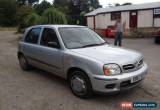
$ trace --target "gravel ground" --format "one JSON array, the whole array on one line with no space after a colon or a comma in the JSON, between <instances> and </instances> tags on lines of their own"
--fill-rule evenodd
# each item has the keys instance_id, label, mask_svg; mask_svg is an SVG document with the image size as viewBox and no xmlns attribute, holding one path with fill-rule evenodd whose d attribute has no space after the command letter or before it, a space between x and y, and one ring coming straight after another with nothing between
<instances>
[{"instance_id":1,"label":"gravel ground","mask_svg":"<svg viewBox=\"0 0 160 110\"><path fill-rule=\"evenodd\" d=\"M154 39L123 39L123 46L129 48L137 50L143 53L146 61L149 66L149 73L144 81L142 85L129 91L124 92L114 95L96 95L92 98L87 100L80 99L74 96L71 92L66 83L66 81L47 72L36 69L26 72L25 72L20 69L16 54L17 50L18 35L15 35L14 32L0 32L0 110L111 110L120 109L119 103L123 101L154 101L160 104L160 66L160 45L155 45L153 42ZM113 39L106 39L112 44L113 44Z\"/></svg>"}]
</instances>

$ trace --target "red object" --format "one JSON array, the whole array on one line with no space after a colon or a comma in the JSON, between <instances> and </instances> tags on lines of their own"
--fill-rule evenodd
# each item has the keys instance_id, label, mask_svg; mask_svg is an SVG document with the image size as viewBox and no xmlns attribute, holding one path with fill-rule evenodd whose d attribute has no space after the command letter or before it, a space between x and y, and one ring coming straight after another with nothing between
<instances>
[{"instance_id":1,"label":"red object","mask_svg":"<svg viewBox=\"0 0 160 110\"><path fill-rule=\"evenodd\" d=\"M121 109L132 109L133 107L133 106L132 102L121 102L120 105Z\"/></svg>"},{"instance_id":2,"label":"red object","mask_svg":"<svg viewBox=\"0 0 160 110\"><path fill-rule=\"evenodd\" d=\"M156 36L154 37L159 36L160 36L160 30L156 31L158 32L153 32L153 36Z\"/></svg>"},{"instance_id":3,"label":"red object","mask_svg":"<svg viewBox=\"0 0 160 110\"><path fill-rule=\"evenodd\" d=\"M114 38L115 36L115 31L114 27L109 27L106 29L94 29L94 31L103 37L105 37Z\"/></svg>"},{"instance_id":4,"label":"red object","mask_svg":"<svg viewBox=\"0 0 160 110\"><path fill-rule=\"evenodd\" d=\"M95 17L94 15L93 19L94 25L94 30L96 28Z\"/></svg>"},{"instance_id":5,"label":"red object","mask_svg":"<svg viewBox=\"0 0 160 110\"><path fill-rule=\"evenodd\" d=\"M95 29L93 30L101 36L104 37L106 37L106 29Z\"/></svg>"},{"instance_id":6,"label":"red object","mask_svg":"<svg viewBox=\"0 0 160 110\"><path fill-rule=\"evenodd\" d=\"M107 30L107 37L112 38L116 37L115 36L115 31L109 28Z\"/></svg>"},{"instance_id":7,"label":"red object","mask_svg":"<svg viewBox=\"0 0 160 110\"><path fill-rule=\"evenodd\" d=\"M137 26L137 11L131 11L130 14L130 27L132 28L136 28Z\"/></svg>"},{"instance_id":8,"label":"red object","mask_svg":"<svg viewBox=\"0 0 160 110\"><path fill-rule=\"evenodd\" d=\"M108 26L108 28L106 30L106 37L110 37L111 38L115 37L115 27L113 26Z\"/></svg>"}]
</instances>

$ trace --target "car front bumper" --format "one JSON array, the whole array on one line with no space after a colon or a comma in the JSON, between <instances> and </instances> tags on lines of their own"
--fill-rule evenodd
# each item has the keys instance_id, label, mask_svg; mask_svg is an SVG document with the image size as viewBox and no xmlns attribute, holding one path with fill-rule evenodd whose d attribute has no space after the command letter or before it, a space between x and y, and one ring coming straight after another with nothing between
<instances>
[{"instance_id":1,"label":"car front bumper","mask_svg":"<svg viewBox=\"0 0 160 110\"><path fill-rule=\"evenodd\" d=\"M144 63L144 66L140 69L136 71L128 73L124 73L121 75L112 76L98 75L93 75L93 77L91 79L92 87L94 91L103 93L107 93L118 92L123 90L127 90L132 88L140 84L143 80L144 79L148 69L148 67L146 63ZM141 77L140 80L131 83L131 80L134 80L132 79L137 77Z\"/></svg>"}]
</instances>

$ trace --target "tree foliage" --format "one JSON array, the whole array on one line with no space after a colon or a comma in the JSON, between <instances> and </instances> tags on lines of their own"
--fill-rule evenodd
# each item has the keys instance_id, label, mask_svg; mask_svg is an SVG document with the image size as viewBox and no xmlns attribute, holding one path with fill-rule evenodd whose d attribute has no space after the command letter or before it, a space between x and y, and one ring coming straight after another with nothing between
<instances>
[{"instance_id":1,"label":"tree foliage","mask_svg":"<svg viewBox=\"0 0 160 110\"><path fill-rule=\"evenodd\" d=\"M53 4L54 4L55 7L63 7L66 11L67 9L69 13L72 13L72 10L73 12L74 10L73 14L74 13L77 11L79 15L81 11L83 11L87 12L91 11L100 7L103 7L99 4L99 0L54 0Z\"/></svg>"},{"instance_id":2,"label":"tree foliage","mask_svg":"<svg viewBox=\"0 0 160 110\"><path fill-rule=\"evenodd\" d=\"M132 5L132 3L128 2L124 3L121 5Z\"/></svg>"},{"instance_id":3,"label":"tree foliage","mask_svg":"<svg viewBox=\"0 0 160 110\"><path fill-rule=\"evenodd\" d=\"M46 10L45 11L42 16L42 23L47 24L66 24L67 22L67 20L65 14L60 11L56 10L58 9L52 8L50 8Z\"/></svg>"},{"instance_id":4,"label":"tree foliage","mask_svg":"<svg viewBox=\"0 0 160 110\"><path fill-rule=\"evenodd\" d=\"M17 8L16 19L18 27L18 32L22 32L24 30L22 29L26 27L25 20L27 16L31 13L34 13L34 9L30 6L24 6L26 5L18 7Z\"/></svg>"},{"instance_id":5,"label":"tree foliage","mask_svg":"<svg viewBox=\"0 0 160 110\"><path fill-rule=\"evenodd\" d=\"M121 6L121 4L117 3L115 3L115 6Z\"/></svg>"},{"instance_id":6,"label":"tree foliage","mask_svg":"<svg viewBox=\"0 0 160 110\"><path fill-rule=\"evenodd\" d=\"M26 5L24 4L28 3L32 5L36 2L39 2L39 0L17 0L17 3L20 5Z\"/></svg>"},{"instance_id":7,"label":"tree foliage","mask_svg":"<svg viewBox=\"0 0 160 110\"><path fill-rule=\"evenodd\" d=\"M28 15L24 20L25 26L28 27L34 25L41 24L41 18L38 14L34 13L32 13Z\"/></svg>"},{"instance_id":8,"label":"tree foliage","mask_svg":"<svg viewBox=\"0 0 160 110\"><path fill-rule=\"evenodd\" d=\"M116 3L115 2L115 6L121 6L128 5L132 5L132 3L128 2L122 4Z\"/></svg>"},{"instance_id":9,"label":"tree foliage","mask_svg":"<svg viewBox=\"0 0 160 110\"><path fill-rule=\"evenodd\" d=\"M21 11L19 15L22 17L20 17L21 21L18 28L18 32L23 32L25 28L26 28L33 25L42 24L66 24L67 22L67 20L65 14L52 7L53 8L49 8L47 9L43 12L42 16L41 16L37 14L32 10L28 10L29 13L25 13L24 15L22 14L23 10Z\"/></svg>"},{"instance_id":10,"label":"tree foliage","mask_svg":"<svg viewBox=\"0 0 160 110\"><path fill-rule=\"evenodd\" d=\"M62 11L67 14L67 19L68 17L69 24L77 24L79 20L80 21L83 18L80 16L81 12L85 12L86 13L98 8L102 6L99 4L99 0L54 0L54 3L53 1L54 6ZM83 22L82 26L84 24Z\"/></svg>"},{"instance_id":11,"label":"tree foliage","mask_svg":"<svg viewBox=\"0 0 160 110\"><path fill-rule=\"evenodd\" d=\"M43 0L40 4L36 4L34 7L37 14L42 15L43 12L47 9L53 6L48 2L44 0L44 2Z\"/></svg>"},{"instance_id":12,"label":"tree foliage","mask_svg":"<svg viewBox=\"0 0 160 110\"><path fill-rule=\"evenodd\" d=\"M0 25L4 26L2 25L6 26L15 25L16 24L15 20L16 10L16 1L14 0L0 0Z\"/></svg>"},{"instance_id":13,"label":"tree foliage","mask_svg":"<svg viewBox=\"0 0 160 110\"><path fill-rule=\"evenodd\" d=\"M46 24L50 23L55 24L67 24L65 23L73 24L77 24L84 25L85 20L84 18L84 14L93 10L97 8L101 7L98 0L53 0L53 4L50 3L45 0L43 0L40 4L36 4L40 0L0 0L0 26L18 26L18 31L20 31L26 27L31 25L34 24Z\"/></svg>"}]
</instances>

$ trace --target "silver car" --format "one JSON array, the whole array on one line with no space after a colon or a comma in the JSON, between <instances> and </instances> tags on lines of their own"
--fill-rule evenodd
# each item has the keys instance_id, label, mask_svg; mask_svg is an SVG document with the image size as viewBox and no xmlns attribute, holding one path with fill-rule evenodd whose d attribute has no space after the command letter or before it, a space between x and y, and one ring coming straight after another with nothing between
<instances>
[{"instance_id":1,"label":"silver car","mask_svg":"<svg viewBox=\"0 0 160 110\"><path fill-rule=\"evenodd\" d=\"M18 51L18 57L20 65L23 70L28 70L32 67L36 67L48 71L61 77L66 79L70 86L72 93L81 98L86 98L91 97L93 93L109 93L118 92L122 90L127 90L136 86L140 84L143 80L147 72L147 64L143 60L142 54L132 50L117 47L110 45L106 42L98 35L90 29L86 27L82 26L64 25L39 25L27 28L19 44Z\"/></svg>"}]
</instances>

